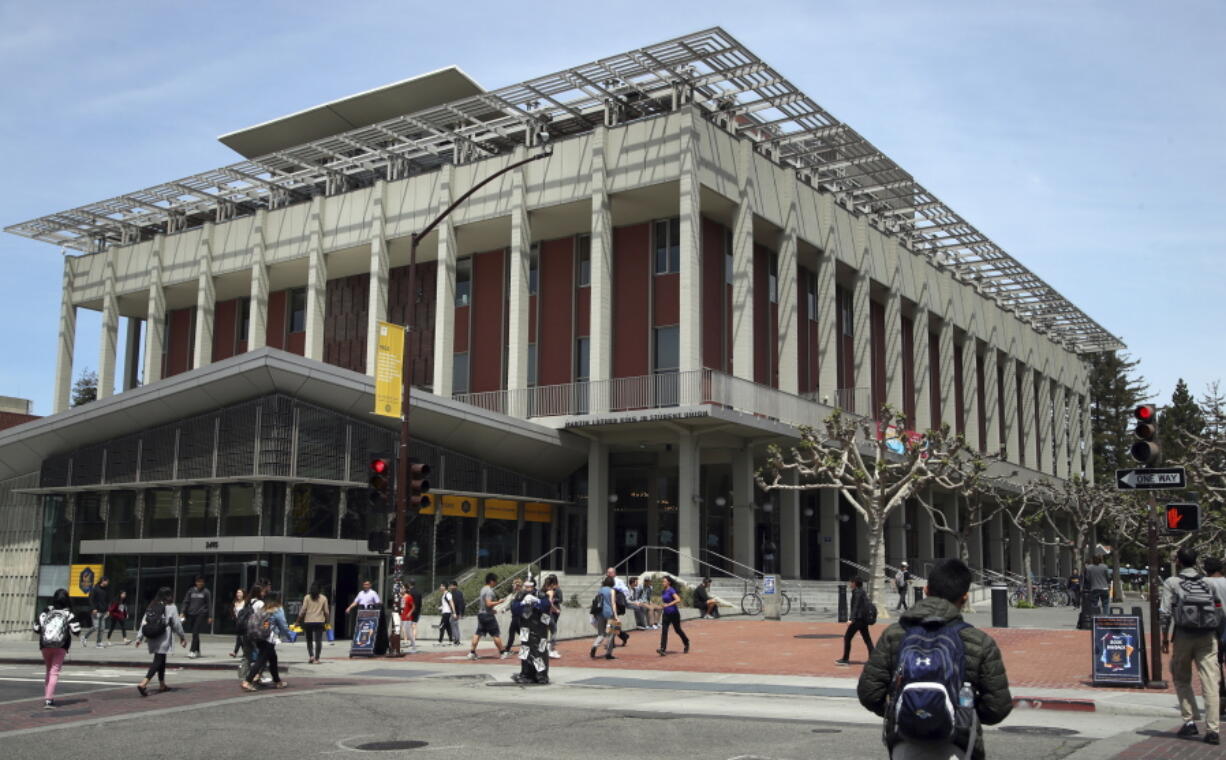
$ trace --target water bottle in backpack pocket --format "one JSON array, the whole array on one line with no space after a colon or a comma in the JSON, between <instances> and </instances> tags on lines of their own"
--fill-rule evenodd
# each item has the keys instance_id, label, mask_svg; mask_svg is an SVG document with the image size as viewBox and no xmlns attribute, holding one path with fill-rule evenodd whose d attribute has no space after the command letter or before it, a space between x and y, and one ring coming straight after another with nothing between
<instances>
[{"instance_id":1,"label":"water bottle in backpack pocket","mask_svg":"<svg viewBox=\"0 0 1226 760\"><path fill-rule=\"evenodd\" d=\"M901 643L891 694L887 707L886 741L890 747L901 741L925 744L953 744L960 747L969 747L974 741L973 725L975 721L974 693L965 676L965 651L960 631L970 625L962 621L938 626L915 625L907 630Z\"/></svg>"}]
</instances>

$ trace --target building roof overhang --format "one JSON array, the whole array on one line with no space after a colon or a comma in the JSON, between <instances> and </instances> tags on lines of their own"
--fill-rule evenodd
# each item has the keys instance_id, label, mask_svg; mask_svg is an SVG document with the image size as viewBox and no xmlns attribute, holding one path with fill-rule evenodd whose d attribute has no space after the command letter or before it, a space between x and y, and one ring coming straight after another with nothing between
<instances>
[{"instance_id":1,"label":"building roof overhang","mask_svg":"<svg viewBox=\"0 0 1226 760\"><path fill-rule=\"evenodd\" d=\"M274 349L263 348L0 432L0 481L39 470L44 458L278 391L306 402L396 430L400 420L374 415L374 380L369 376ZM569 432L489 412L414 388L412 396L412 431L421 439L533 477L555 481L565 477L586 462L588 447L585 441Z\"/></svg>"}]
</instances>

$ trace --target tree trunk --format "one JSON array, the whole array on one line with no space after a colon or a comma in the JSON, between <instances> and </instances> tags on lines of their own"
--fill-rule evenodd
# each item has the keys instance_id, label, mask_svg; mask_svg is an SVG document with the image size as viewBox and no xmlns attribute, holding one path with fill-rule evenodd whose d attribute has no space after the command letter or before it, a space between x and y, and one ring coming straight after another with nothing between
<instances>
[{"instance_id":1,"label":"tree trunk","mask_svg":"<svg viewBox=\"0 0 1226 760\"><path fill-rule=\"evenodd\" d=\"M868 525L870 533L869 537L870 559L869 563L870 577L865 580L865 586L869 599L877 606L879 619L888 617L888 606L885 601L885 596L881 593L885 576L885 543L884 530L885 520L876 516Z\"/></svg>"},{"instance_id":2,"label":"tree trunk","mask_svg":"<svg viewBox=\"0 0 1226 760\"><path fill-rule=\"evenodd\" d=\"M969 543L967 536L964 534L955 534L955 540L957 541L959 558L969 567L970 566ZM971 613L975 612L972 595L973 594L968 592L967 600L962 612ZM972 578L972 592L974 582Z\"/></svg>"},{"instance_id":3,"label":"tree trunk","mask_svg":"<svg viewBox=\"0 0 1226 760\"><path fill-rule=\"evenodd\" d=\"M1034 601L1034 593L1031 568L1032 568L1031 554L1033 542L1027 541L1023 544L1023 572L1027 598L1033 605Z\"/></svg>"}]
</instances>

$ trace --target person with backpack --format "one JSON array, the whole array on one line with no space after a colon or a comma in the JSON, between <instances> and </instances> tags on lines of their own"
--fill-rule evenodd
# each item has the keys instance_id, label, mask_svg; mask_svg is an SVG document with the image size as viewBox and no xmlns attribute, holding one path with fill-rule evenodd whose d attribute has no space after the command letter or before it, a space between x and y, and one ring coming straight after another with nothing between
<instances>
[{"instance_id":1,"label":"person with backpack","mask_svg":"<svg viewBox=\"0 0 1226 760\"><path fill-rule=\"evenodd\" d=\"M204 576L198 574L194 580L193 586L187 590L183 603L183 610L187 629L192 635L190 648L187 657L193 659L201 656L200 643L200 632L213 624L211 591L206 587L206 580Z\"/></svg>"},{"instance_id":2,"label":"person with backpack","mask_svg":"<svg viewBox=\"0 0 1226 760\"><path fill-rule=\"evenodd\" d=\"M440 598L440 622L438 626L439 631L438 644L442 645L445 637L451 637L451 619L454 613L454 599L451 593L448 589L446 583L441 583L439 588ZM451 642L453 645L459 643L453 639Z\"/></svg>"},{"instance_id":3,"label":"person with backpack","mask_svg":"<svg viewBox=\"0 0 1226 760\"><path fill-rule=\"evenodd\" d=\"M1226 614L1223 614L1218 631L1219 696L1219 714L1226 713ZM1207 582L1217 590L1220 598L1226 601L1226 577L1223 573L1224 561L1215 557L1206 557L1203 562Z\"/></svg>"},{"instance_id":4,"label":"person with backpack","mask_svg":"<svg viewBox=\"0 0 1226 760\"><path fill-rule=\"evenodd\" d=\"M242 691L254 692L259 690L255 684L259 679L264 669L268 669L272 682L277 689L287 688L288 684L281 680L278 667L279 663L276 649L278 642L289 639L289 631L279 594L268 593L264 596L262 606L257 610L253 610L247 617L247 637L252 643L256 651L256 656L247 677L240 685Z\"/></svg>"},{"instance_id":5,"label":"person with backpack","mask_svg":"<svg viewBox=\"0 0 1226 760\"><path fill-rule=\"evenodd\" d=\"M242 648L243 635L243 631L237 627L237 621L239 613L247 605L245 589L239 588L235 590L232 600L232 609L231 616L236 620L236 633L234 646L229 653L231 657L237 657Z\"/></svg>"},{"instance_id":6,"label":"person with backpack","mask_svg":"<svg viewBox=\"0 0 1226 760\"><path fill-rule=\"evenodd\" d=\"M599 648L605 645L606 651L604 658L609 660L616 659L612 653L616 642L616 633L620 631L620 622L617 617L616 610L614 580L612 576L607 575L602 581L600 587L589 608L591 616L591 623L597 634L590 651L590 658L595 660Z\"/></svg>"},{"instance_id":7,"label":"person with backpack","mask_svg":"<svg viewBox=\"0 0 1226 760\"><path fill-rule=\"evenodd\" d=\"M246 593L246 601L236 609L235 618L237 634L241 651L241 656L238 663L238 675L240 682L247 682L257 651L254 644L247 634L250 617L260 611L264 605L263 598L269 588L260 580Z\"/></svg>"},{"instance_id":8,"label":"person with backpack","mask_svg":"<svg viewBox=\"0 0 1226 760\"><path fill-rule=\"evenodd\" d=\"M606 577L612 578L614 585L614 612L619 617L625 614L627 606L635 606L629 601L630 591L623 580L617 576L616 569L611 567L606 569ZM619 623L618 635L623 647L627 645L630 638L629 634L621 628Z\"/></svg>"},{"instance_id":9,"label":"person with backpack","mask_svg":"<svg viewBox=\"0 0 1226 760\"><path fill-rule=\"evenodd\" d=\"M107 639L108 643L117 625L121 629L122 643L126 645L129 641L127 633L127 620L129 612L127 602L127 591L121 590L116 599L108 606L108 624Z\"/></svg>"},{"instance_id":10,"label":"person with backpack","mask_svg":"<svg viewBox=\"0 0 1226 760\"><path fill-rule=\"evenodd\" d=\"M884 740L891 760L917 760L921 758L970 758L981 760L985 757L981 725L997 725L1012 711L1012 699L1001 653L993 638L963 621L960 611L967 601L972 578L971 569L958 559L938 561L928 576L924 599L917 603L884 632L859 678L857 693L862 706L885 719Z\"/></svg>"},{"instance_id":11,"label":"person with backpack","mask_svg":"<svg viewBox=\"0 0 1226 760\"><path fill-rule=\"evenodd\" d=\"M86 636L86 643L89 635L96 635L96 648L101 648L110 645L103 642L104 622L108 619L109 599L109 593L107 589L109 585L109 577L103 576L90 590L88 594L88 601L90 609L92 628L90 634Z\"/></svg>"},{"instance_id":12,"label":"person with backpack","mask_svg":"<svg viewBox=\"0 0 1226 760\"><path fill-rule=\"evenodd\" d=\"M874 647L868 627L876 622L877 614L876 607L870 602L864 589L862 580L858 575L852 577L850 581L852 588L849 613L849 623L844 635L844 645L842 657L834 662L839 665L849 665L852 642L857 631L861 636L871 657Z\"/></svg>"},{"instance_id":13,"label":"person with backpack","mask_svg":"<svg viewBox=\"0 0 1226 760\"><path fill-rule=\"evenodd\" d=\"M154 657L145 677L139 682L136 688L142 697L148 697L147 687L156 674L159 681L159 692L165 692L170 690L165 681L165 668L168 655L173 649L172 635L177 635L181 646L186 647L187 643L185 632L180 621L178 611L173 603L174 593L170 587L161 587L145 610L145 614L133 645L138 646L143 642L147 642L148 650Z\"/></svg>"},{"instance_id":14,"label":"person with backpack","mask_svg":"<svg viewBox=\"0 0 1226 760\"><path fill-rule=\"evenodd\" d=\"M683 643L683 653L688 653L690 649L690 641L682 629L681 624L680 606L681 596L675 588L673 579L667 575L661 578L662 588L661 598L662 610L662 616L660 646L657 652L660 656L666 656L669 626L672 626Z\"/></svg>"},{"instance_id":15,"label":"person with backpack","mask_svg":"<svg viewBox=\"0 0 1226 760\"><path fill-rule=\"evenodd\" d=\"M910 584L912 577L909 571L909 567L908 562L904 561L900 563L900 568L894 576L894 584L899 596L899 600L895 610L900 610L904 611L908 609L908 599Z\"/></svg>"},{"instance_id":16,"label":"person with backpack","mask_svg":"<svg viewBox=\"0 0 1226 760\"><path fill-rule=\"evenodd\" d=\"M1160 617L1162 628L1162 653L1172 653L1169 665L1184 725L1177 732L1178 737L1190 737L1198 734L1199 711L1191 681L1193 662L1197 668L1205 705L1205 744L1219 745L1220 710L1218 652L1218 633L1224 612L1222 596L1196 567L1198 555L1195 549L1185 546L1178 550L1177 559L1181 571L1163 582L1160 595ZM1170 630L1174 626L1173 651Z\"/></svg>"},{"instance_id":17,"label":"person with backpack","mask_svg":"<svg viewBox=\"0 0 1226 760\"><path fill-rule=\"evenodd\" d=\"M40 648L45 667L44 709L55 709L55 692L62 666L72 642L72 635L80 635L81 627L76 617L71 611L68 590L61 588L54 592L50 604L39 616L33 630L39 635Z\"/></svg>"}]
</instances>

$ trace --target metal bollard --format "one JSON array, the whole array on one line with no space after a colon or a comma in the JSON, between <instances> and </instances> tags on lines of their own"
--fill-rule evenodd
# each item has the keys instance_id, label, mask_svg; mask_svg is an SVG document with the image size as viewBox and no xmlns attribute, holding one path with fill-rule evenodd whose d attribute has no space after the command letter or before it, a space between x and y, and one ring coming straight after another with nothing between
<instances>
[{"instance_id":1,"label":"metal bollard","mask_svg":"<svg viewBox=\"0 0 1226 760\"><path fill-rule=\"evenodd\" d=\"M992 626L996 628L1008 628L1008 590L1006 586L1002 584L992 585L991 592L992 620Z\"/></svg>"},{"instance_id":2,"label":"metal bollard","mask_svg":"<svg viewBox=\"0 0 1226 760\"><path fill-rule=\"evenodd\" d=\"M914 603L918 603L922 601L924 597L924 588L920 586L916 586L914 589Z\"/></svg>"},{"instance_id":3,"label":"metal bollard","mask_svg":"<svg viewBox=\"0 0 1226 760\"><path fill-rule=\"evenodd\" d=\"M844 623L848 621L849 613L848 608L847 583L839 583L837 586L837 622Z\"/></svg>"}]
</instances>

